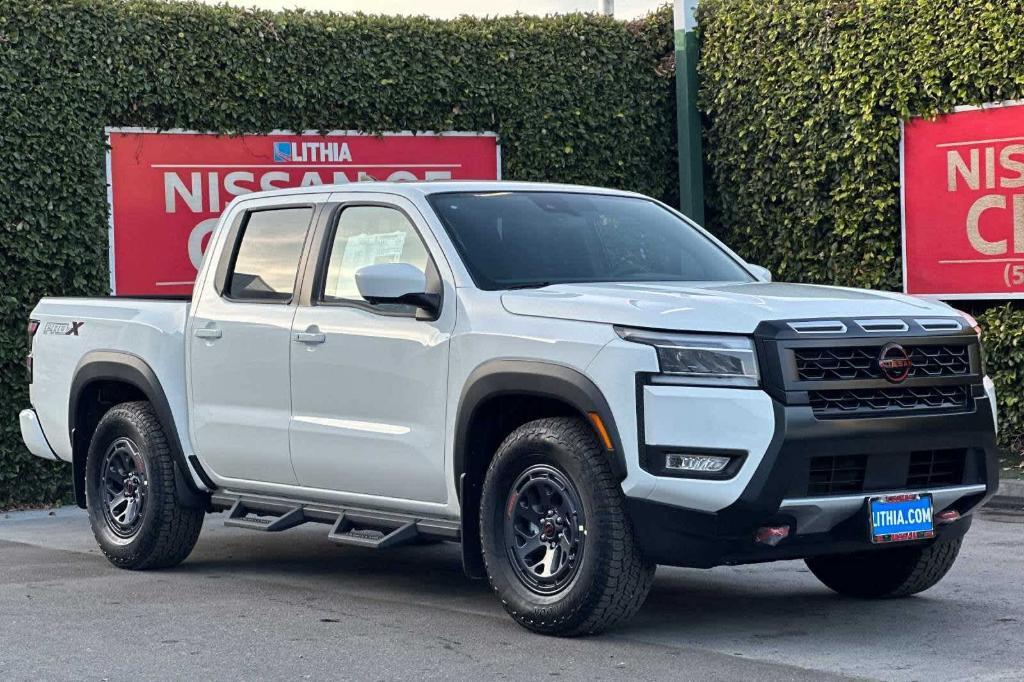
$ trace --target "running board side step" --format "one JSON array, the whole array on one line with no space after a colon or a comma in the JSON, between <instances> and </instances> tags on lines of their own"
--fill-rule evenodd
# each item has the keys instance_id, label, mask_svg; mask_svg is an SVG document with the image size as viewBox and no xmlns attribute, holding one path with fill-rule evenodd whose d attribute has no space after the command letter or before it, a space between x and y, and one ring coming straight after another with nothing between
<instances>
[{"instance_id":1,"label":"running board side step","mask_svg":"<svg viewBox=\"0 0 1024 682\"><path fill-rule=\"evenodd\" d=\"M399 546L421 539L431 539L457 541L461 540L461 526L457 520L424 517L362 508L352 508L316 502L305 502L274 497L217 491L211 497L211 511L231 510L223 525L265 532L279 532L309 522L331 524L328 539L338 544L374 549L382 549Z\"/></svg>"},{"instance_id":2,"label":"running board side step","mask_svg":"<svg viewBox=\"0 0 1024 682\"><path fill-rule=\"evenodd\" d=\"M307 522L301 506L296 507L282 515L272 519L260 516L254 517L248 517L249 510L241 499L238 499L230 509L229 518L225 521L224 526L242 528L266 532L278 532L292 528Z\"/></svg>"},{"instance_id":3,"label":"running board side step","mask_svg":"<svg viewBox=\"0 0 1024 682\"><path fill-rule=\"evenodd\" d=\"M343 511L339 516L327 538L337 544L356 546L374 549L383 549L409 543L422 537L418 529L415 521L409 521L387 532L376 528L362 528Z\"/></svg>"}]
</instances>

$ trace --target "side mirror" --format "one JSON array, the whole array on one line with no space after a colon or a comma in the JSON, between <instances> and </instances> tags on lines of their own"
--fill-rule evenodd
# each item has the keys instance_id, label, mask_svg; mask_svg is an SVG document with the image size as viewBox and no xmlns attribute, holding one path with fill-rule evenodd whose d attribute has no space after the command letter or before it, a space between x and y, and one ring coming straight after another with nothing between
<instances>
[{"instance_id":1,"label":"side mirror","mask_svg":"<svg viewBox=\"0 0 1024 682\"><path fill-rule=\"evenodd\" d=\"M426 311L436 318L440 307L440 295L427 292L426 274L418 268L408 263L382 263L362 267L355 272L355 282L361 296L371 304L396 304L413 305Z\"/></svg>"},{"instance_id":2,"label":"side mirror","mask_svg":"<svg viewBox=\"0 0 1024 682\"><path fill-rule=\"evenodd\" d=\"M748 269L752 272L759 281L766 282L772 282L772 274L770 270L762 266L748 263L747 265Z\"/></svg>"}]
</instances>

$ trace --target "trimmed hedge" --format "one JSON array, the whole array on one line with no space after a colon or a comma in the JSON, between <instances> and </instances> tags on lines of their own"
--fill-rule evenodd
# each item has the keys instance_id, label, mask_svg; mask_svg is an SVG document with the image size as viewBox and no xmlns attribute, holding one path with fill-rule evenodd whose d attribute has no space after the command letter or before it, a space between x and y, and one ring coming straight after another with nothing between
<instances>
[{"instance_id":1,"label":"trimmed hedge","mask_svg":"<svg viewBox=\"0 0 1024 682\"><path fill-rule=\"evenodd\" d=\"M51 501L67 495L66 468L38 462L23 450L16 415L27 402L24 366L26 317L36 301L43 295L97 295L107 291L107 216L103 126L138 126L257 133L274 129L445 130L491 130L500 133L505 177L527 180L551 180L625 187L673 201L677 183L673 142L674 114L672 70L665 65L672 48L671 15L664 11L632 24L586 15L439 20L298 12L272 12L153 0L0 0L0 267L4 275L0 289L0 506Z\"/></svg>"},{"instance_id":2,"label":"trimmed hedge","mask_svg":"<svg viewBox=\"0 0 1024 682\"><path fill-rule=\"evenodd\" d=\"M501 135L505 177L598 184L635 189L675 203L677 190L671 13L667 8L630 24L584 15L446 21L297 12L269 12L154 0L0 0L0 270L6 274L0 285L0 507L66 498L66 471L25 454L18 431L17 412L28 401L24 381L25 321L34 302L43 295L96 295L108 286L103 126L137 126L258 133L274 129L495 130ZM771 267L779 279L893 289L900 287L898 142L900 119L952 110L955 105L1024 98L1024 5L1021 0L701 0L701 102L706 117L709 225L748 259ZM988 365L999 390L1004 444L1024 433L1023 310L1011 305L979 305L967 306L985 327Z\"/></svg>"},{"instance_id":3,"label":"trimmed hedge","mask_svg":"<svg viewBox=\"0 0 1024 682\"><path fill-rule=\"evenodd\" d=\"M914 115L933 116L958 106L1024 98L1024 3L1018 0L702 0L699 11L701 38L701 105L706 117L709 221L721 237L748 259L771 268L778 279L898 290L901 286L899 166L900 121ZM1003 444L1024 433L1023 310L1007 304L992 306L977 303L961 305L977 316L985 331L989 371L999 390Z\"/></svg>"},{"instance_id":4,"label":"trimmed hedge","mask_svg":"<svg viewBox=\"0 0 1024 682\"><path fill-rule=\"evenodd\" d=\"M987 369L995 384L998 393L1000 430L1000 443L1010 450L1018 465L1021 461L1021 440L1024 435L1024 340L1024 310L1012 304L1003 304L983 311L974 311L982 327Z\"/></svg>"}]
</instances>

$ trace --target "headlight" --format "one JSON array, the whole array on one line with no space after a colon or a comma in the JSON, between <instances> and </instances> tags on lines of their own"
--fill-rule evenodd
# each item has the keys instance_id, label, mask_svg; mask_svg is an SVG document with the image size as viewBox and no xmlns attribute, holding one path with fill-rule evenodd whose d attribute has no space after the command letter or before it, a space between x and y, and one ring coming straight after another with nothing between
<instances>
[{"instance_id":1,"label":"headlight","mask_svg":"<svg viewBox=\"0 0 1024 682\"><path fill-rule=\"evenodd\" d=\"M657 353L660 369L663 374L679 378L689 385L700 385L744 387L758 387L759 375L755 350L751 339L741 336L670 333L616 327L616 331L622 339L653 346Z\"/></svg>"},{"instance_id":2,"label":"headlight","mask_svg":"<svg viewBox=\"0 0 1024 682\"><path fill-rule=\"evenodd\" d=\"M978 322L972 315L960 310L955 310L966 322L970 328L972 328L980 340L982 335L982 330Z\"/></svg>"},{"instance_id":3,"label":"headlight","mask_svg":"<svg viewBox=\"0 0 1024 682\"><path fill-rule=\"evenodd\" d=\"M969 327L973 329L978 339L979 345L980 367L981 374L986 375L987 356L985 352L984 346L981 342L982 338L982 328L975 318L970 314L960 310L955 309L958 314L964 319Z\"/></svg>"}]
</instances>

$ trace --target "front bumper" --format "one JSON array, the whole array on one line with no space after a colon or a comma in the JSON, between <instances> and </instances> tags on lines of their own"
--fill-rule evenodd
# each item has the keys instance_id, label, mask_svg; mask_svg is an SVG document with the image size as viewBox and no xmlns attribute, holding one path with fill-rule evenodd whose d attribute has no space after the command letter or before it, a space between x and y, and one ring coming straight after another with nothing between
<instances>
[{"instance_id":1,"label":"front bumper","mask_svg":"<svg viewBox=\"0 0 1024 682\"><path fill-rule=\"evenodd\" d=\"M773 440L737 499L727 506L714 512L684 508L648 499L627 498L627 504L640 546L650 559L661 564L696 567L758 562L869 550L878 547L868 540L866 498L909 490L932 493L936 513L953 508L963 516L959 521L935 527L938 537L964 533L971 523L969 513L996 492L998 485L998 453L995 442L995 423L989 395L979 386L974 398L974 409L966 413L835 420L816 420L809 406L786 406L774 400L775 430ZM871 455L879 464L866 481L863 493L815 496L806 494L809 459L819 456ZM954 485L912 487L891 484L887 470L893 462L906 462L911 451L959 449L965 449L964 477ZM755 543L755 533L761 526L790 525L790 536L774 547Z\"/></svg>"},{"instance_id":2,"label":"front bumper","mask_svg":"<svg viewBox=\"0 0 1024 682\"><path fill-rule=\"evenodd\" d=\"M54 452L46 438L35 410L30 408L21 411L19 417L22 438L30 453L41 458L54 461L60 461Z\"/></svg>"}]
</instances>

